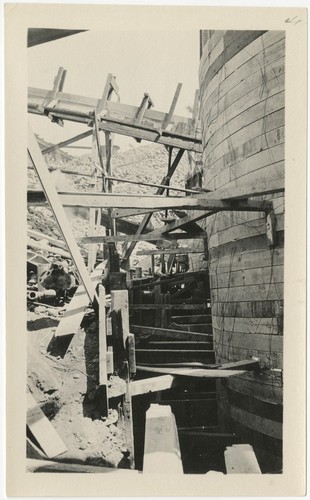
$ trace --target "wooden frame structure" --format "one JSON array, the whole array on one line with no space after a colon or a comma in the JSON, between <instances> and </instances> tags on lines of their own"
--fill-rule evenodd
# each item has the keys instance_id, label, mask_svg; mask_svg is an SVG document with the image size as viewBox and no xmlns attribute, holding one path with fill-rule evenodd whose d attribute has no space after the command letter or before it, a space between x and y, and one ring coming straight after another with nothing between
<instances>
[{"instance_id":1,"label":"wooden frame structure","mask_svg":"<svg viewBox=\"0 0 310 500\"><path fill-rule=\"evenodd\" d=\"M28 112L47 117L57 124L63 124L65 120L84 124L92 129L41 151L29 126L28 148L29 156L43 187L43 191L32 190L28 192L28 203L34 205L50 204L69 253L76 267L89 300L97 303L99 318L99 381L100 405L103 416L107 416L109 406L107 390L109 355L106 336L110 327L106 315L106 297L104 288L100 285L99 298L89 272L93 269L93 263L87 268L65 214L64 207L85 207L99 210L101 223L109 228L110 233L103 237L92 234L79 240L90 245L101 243L112 245L115 252L115 242L124 241L121 258L122 266L128 270L130 257L137 241L151 241L205 238L205 234L195 223L219 211L252 211L264 213L266 217L267 235L271 243L273 230L272 203L268 201L248 200L250 196L284 191L283 178L269 184L263 182L255 187L245 186L208 192L171 187L170 181L186 151L202 153L201 135L198 123L198 107L199 95L196 91L193 119L176 116L174 112L182 86L179 82L168 113L155 111L149 94L145 93L139 106L131 106L120 103L119 90L114 76L108 75L101 100L65 93L63 89L66 72L63 68L59 68L52 90L30 88L28 92ZM183 377L227 378L232 375L231 367L220 369L181 369L136 367L134 343L134 336L129 332L128 290L111 289L111 304L114 368L126 382L123 404L131 467L134 467L134 455L131 399L134 395L171 388L177 385ZM168 169L160 184L140 183L158 188L154 196L135 196L111 193L111 181L136 182L113 177L111 167L112 133L130 136L138 141L145 140L164 145L168 151ZM44 157L51 152L74 143L92 135L97 147L102 177L102 193L58 193L52 183ZM162 375L147 381L131 382L136 368ZM150 224L153 212L166 210L164 226L154 230ZM167 217L167 210L189 210L194 212L170 221ZM139 253L152 255L156 253L171 254L190 252L179 248ZM135 225L123 217L145 213L141 223ZM105 132L106 161L103 160L100 136L101 131ZM205 305L187 304L182 309L189 310L205 309ZM185 193L191 196L170 196L170 189ZM164 304L147 305L145 309L162 309ZM111 265L110 272L114 276L120 271ZM165 304L163 309L172 310L174 305ZM110 100L114 91L117 97L117 103ZM131 308L141 309L141 304L137 304ZM118 230L128 234L119 236ZM132 235L128 235L130 222ZM233 373L243 374L242 369ZM173 158L173 148L176 152Z\"/></svg>"}]
</instances>

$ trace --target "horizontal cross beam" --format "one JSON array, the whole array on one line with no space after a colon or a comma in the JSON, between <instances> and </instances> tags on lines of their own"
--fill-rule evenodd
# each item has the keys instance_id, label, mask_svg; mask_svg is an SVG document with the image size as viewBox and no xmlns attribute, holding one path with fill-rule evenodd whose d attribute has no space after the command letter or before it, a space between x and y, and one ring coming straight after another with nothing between
<instances>
[{"instance_id":1,"label":"horizontal cross beam","mask_svg":"<svg viewBox=\"0 0 310 500\"><path fill-rule=\"evenodd\" d=\"M147 234L133 235L118 234L117 236L102 236L82 237L78 239L78 243L89 244L98 243L96 244L107 243L130 242L134 241L137 242L141 241L154 242L154 243L160 240L165 240L172 241L186 239L200 239L205 237L207 233L203 232L196 234L192 235L188 233L184 232L178 232L170 234L162 234L154 232L149 233L151 236Z\"/></svg>"},{"instance_id":2,"label":"horizontal cross beam","mask_svg":"<svg viewBox=\"0 0 310 500\"><path fill-rule=\"evenodd\" d=\"M136 118L139 108L117 102L106 101L106 112L100 116L100 120L98 124L99 129L108 132L116 133L173 147L202 153L201 134L195 131L191 123L190 119L173 115L171 118L172 130L161 130L162 124L166 117L166 113L161 112L150 109L146 109L141 123L136 123ZM45 108L45 112L42 111L42 103L44 102L49 91L42 89L28 88L28 112L34 114L38 114L43 116L47 113L56 120L67 120L92 126L92 116L98 105L98 99L86 97L60 92L57 93L57 104L53 107L49 108ZM185 131L184 133L175 132L180 123Z\"/></svg>"},{"instance_id":3,"label":"horizontal cross beam","mask_svg":"<svg viewBox=\"0 0 310 500\"><path fill-rule=\"evenodd\" d=\"M96 193L74 192L60 192L59 196L64 206L71 207L104 208L120 208L147 209L154 212L169 209L198 210L206 210L217 211L221 210L230 211L244 211L265 212L270 210L272 206L271 202L267 201L245 200L230 200L212 199L209 195L214 193L208 193L194 197L165 197L153 195L154 196L146 195L140 196L124 194ZM45 197L42 192L31 191L34 199L36 194L38 202L33 201L34 204L41 204Z\"/></svg>"},{"instance_id":4,"label":"horizontal cross beam","mask_svg":"<svg viewBox=\"0 0 310 500\"><path fill-rule=\"evenodd\" d=\"M136 255L145 255L143 256L152 255L163 255L168 254L173 255L195 253L203 254L205 250L197 250L185 248L166 248L168 249L163 249L145 250L137 251Z\"/></svg>"}]
</instances>

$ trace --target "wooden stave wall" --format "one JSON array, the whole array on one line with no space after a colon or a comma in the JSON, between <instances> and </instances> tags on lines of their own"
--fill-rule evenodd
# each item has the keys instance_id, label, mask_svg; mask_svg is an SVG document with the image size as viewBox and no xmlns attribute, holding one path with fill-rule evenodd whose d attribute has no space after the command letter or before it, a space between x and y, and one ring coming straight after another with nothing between
<instances>
[{"instance_id":1,"label":"wooden stave wall","mask_svg":"<svg viewBox=\"0 0 310 500\"><path fill-rule=\"evenodd\" d=\"M219 408L223 418L223 428L227 427L227 422L233 422L235 430L251 438L262 461L269 453L271 469L280 469L282 459L282 423L275 416L282 412L283 326L284 240L284 195L279 194L255 197L258 199L272 199L276 216L277 243L274 248L268 248L266 240L265 221L263 214L238 212L231 213L223 212L208 218L201 223L208 235L212 319L215 349L218 361L240 360L254 356L258 357L266 371L257 375L249 375L218 383ZM265 179L284 178L284 132L285 32L241 32L235 33L214 31L201 36L203 46L200 67L200 91L203 138L203 157L204 187L213 190L223 187L239 186ZM248 397L250 410L262 403L270 412L261 417L241 409L232 400L233 394ZM230 54L226 53L230 42ZM259 402L251 406L251 400ZM261 432L257 429L258 419Z\"/></svg>"}]
</instances>

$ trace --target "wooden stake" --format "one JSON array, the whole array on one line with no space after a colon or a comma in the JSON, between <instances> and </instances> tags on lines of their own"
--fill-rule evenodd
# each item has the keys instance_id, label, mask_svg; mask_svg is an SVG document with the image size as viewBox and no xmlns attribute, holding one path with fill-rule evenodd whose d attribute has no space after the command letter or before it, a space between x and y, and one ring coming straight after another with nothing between
<instances>
[{"instance_id":1,"label":"wooden stake","mask_svg":"<svg viewBox=\"0 0 310 500\"><path fill-rule=\"evenodd\" d=\"M103 285L99 285L99 386L98 391L100 412L101 416L106 417L108 416L108 402L107 387L108 383L107 362L107 358L106 317L106 313L105 308L106 304L105 289Z\"/></svg>"}]
</instances>

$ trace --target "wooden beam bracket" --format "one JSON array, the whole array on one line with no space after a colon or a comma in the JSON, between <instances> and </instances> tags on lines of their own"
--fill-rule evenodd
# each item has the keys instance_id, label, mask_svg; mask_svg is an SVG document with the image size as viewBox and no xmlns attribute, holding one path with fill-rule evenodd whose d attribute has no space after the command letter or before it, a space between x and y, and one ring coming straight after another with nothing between
<instances>
[{"instance_id":1,"label":"wooden beam bracket","mask_svg":"<svg viewBox=\"0 0 310 500\"><path fill-rule=\"evenodd\" d=\"M134 121L136 125L137 124L141 124L142 121L145 113L146 109L149 109L154 106L153 102L151 98L148 93L145 93L142 99L141 103L139 107Z\"/></svg>"},{"instance_id":2,"label":"wooden beam bracket","mask_svg":"<svg viewBox=\"0 0 310 500\"><path fill-rule=\"evenodd\" d=\"M61 126L64 124L62 119L53 115L49 108L53 108L57 106L58 102L57 96L58 92L62 92L66 75L66 71L63 67L59 67L58 72L54 80L52 89L47 95L42 104L42 105L38 106L38 110L42 113L46 114L50 119L51 121L56 123Z\"/></svg>"},{"instance_id":3,"label":"wooden beam bracket","mask_svg":"<svg viewBox=\"0 0 310 500\"><path fill-rule=\"evenodd\" d=\"M276 219L273 208L272 210L267 211L266 214L266 228L267 244L270 248L276 245Z\"/></svg>"}]
</instances>

